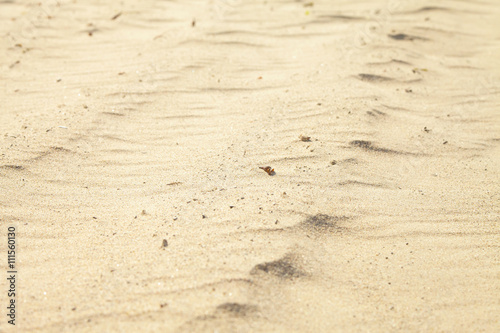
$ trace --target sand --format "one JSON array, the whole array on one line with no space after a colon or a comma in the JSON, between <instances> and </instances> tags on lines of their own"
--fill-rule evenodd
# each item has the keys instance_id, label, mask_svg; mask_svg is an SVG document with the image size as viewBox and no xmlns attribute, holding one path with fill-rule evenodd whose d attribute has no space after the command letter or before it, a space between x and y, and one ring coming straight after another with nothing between
<instances>
[{"instance_id":1,"label":"sand","mask_svg":"<svg viewBox=\"0 0 500 333\"><path fill-rule=\"evenodd\" d=\"M45 332L492 332L500 331L500 193L500 7L496 0L390 1L244 1L240 0L184 1L1 1L0 182L2 279L0 331ZM7 323L7 226L17 228L17 313L15 329ZM273 176L258 167L273 167Z\"/></svg>"}]
</instances>

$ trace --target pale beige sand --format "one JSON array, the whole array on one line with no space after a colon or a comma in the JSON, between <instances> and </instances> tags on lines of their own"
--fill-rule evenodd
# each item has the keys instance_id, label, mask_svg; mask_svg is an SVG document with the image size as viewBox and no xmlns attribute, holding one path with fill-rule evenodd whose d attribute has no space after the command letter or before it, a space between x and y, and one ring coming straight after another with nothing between
<instances>
[{"instance_id":1,"label":"pale beige sand","mask_svg":"<svg viewBox=\"0 0 500 333\"><path fill-rule=\"evenodd\" d=\"M335 332L499 332L500 294L499 228L500 204L500 7L496 0L466 1L420 1L316 0L311 8L303 1L90 1L0 1L1 60L0 183L2 272L6 272L6 227L15 224L19 233L18 330L25 332ZM5 302L6 279L1 274L2 310ZM272 166L277 174L269 177L259 166ZM0 330L9 330L3 309ZM311 136L311 142L300 142L299 135Z\"/></svg>"}]
</instances>

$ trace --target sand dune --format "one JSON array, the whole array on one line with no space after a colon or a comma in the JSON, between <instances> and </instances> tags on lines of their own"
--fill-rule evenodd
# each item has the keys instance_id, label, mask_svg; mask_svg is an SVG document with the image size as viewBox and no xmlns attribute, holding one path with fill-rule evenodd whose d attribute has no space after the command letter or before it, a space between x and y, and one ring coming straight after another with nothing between
<instances>
[{"instance_id":1,"label":"sand dune","mask_svg":"<svg viewBox=\"0 0 500 333\"><path fill-rule=\"evenodd\" d=\"M2 253L6 253L7 226L15 226L18 233L18 302L17 329L24 332L203 332L499 332L500 111L500 8L495 0L395 1L244 1L240 0L113 2L0 1L2 67L0 163ZM1 331L13 329L2 314ZM258 167L271 166L276 171L272 177ZM2 309L8 303L2 291Z\"/></svg>"}]
</instances>

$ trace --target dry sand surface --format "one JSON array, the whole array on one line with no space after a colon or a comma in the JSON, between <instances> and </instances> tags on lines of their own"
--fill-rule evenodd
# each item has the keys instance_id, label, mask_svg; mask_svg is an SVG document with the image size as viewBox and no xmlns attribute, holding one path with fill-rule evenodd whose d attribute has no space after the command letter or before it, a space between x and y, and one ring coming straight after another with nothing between
<instances>
[{"instance_id":1,"label":"dry sand surface","mask_svg":"<svg viewBox=\"0 0 500 333\"><path fill-rule=\"evenodd\" d=\"M7 322L7 226L17 228L16 329L28 332L499 332L500 322L500 5L497 0L389 1L348 0L282 1L205 0L167 1L0 1L1 100L0 115L1 298L0 332L14 330ZM273 176L258 168L267 166L275 169Z\"/></svg>"}]
</instances>

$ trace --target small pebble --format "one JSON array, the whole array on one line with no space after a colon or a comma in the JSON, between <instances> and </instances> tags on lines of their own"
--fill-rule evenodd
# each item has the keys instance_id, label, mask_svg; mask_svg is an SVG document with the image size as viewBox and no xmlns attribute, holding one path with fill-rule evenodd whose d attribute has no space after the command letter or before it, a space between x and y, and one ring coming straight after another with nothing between
<instances>
[{"instance_id":1,"label":"small pebble","mask_svg":"<svg viewBox=\"0 0 500 333\"><path fill-rule=\"evenodd\" d=\"M300 134L299 139L304 142L309 142L311 138L312 137L301 135Z\"/></svg>"}]
</instances>

